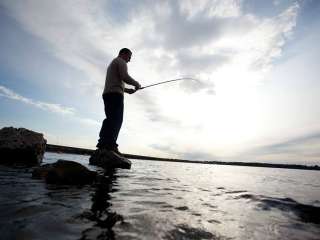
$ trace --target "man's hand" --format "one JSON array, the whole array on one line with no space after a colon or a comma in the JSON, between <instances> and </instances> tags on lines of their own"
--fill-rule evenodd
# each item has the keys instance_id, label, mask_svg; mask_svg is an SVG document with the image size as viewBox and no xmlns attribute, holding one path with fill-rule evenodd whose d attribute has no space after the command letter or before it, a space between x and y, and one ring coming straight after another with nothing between
<instances>
[{"instance_id":1,"label":"man's hand","mask_svg":"<svg viewBox=\"0 0 320 240\"><path fill-rule=\"evenodd\" d=\"M135 87L135 91L136 91L141 88L140 82L139 84L137 81L137 85Z\"/></svg>"},{"instance_id":2,"label":"man's hand","mask_svg":"<svg viewBox=\"0 0 320 240\"><path fill-rule=\"evenodd\" d=\"M132 94L136 92L138 90L134 89L126 88L125 89L124 91L129 94Z\"/></svg>"}]
</instances>

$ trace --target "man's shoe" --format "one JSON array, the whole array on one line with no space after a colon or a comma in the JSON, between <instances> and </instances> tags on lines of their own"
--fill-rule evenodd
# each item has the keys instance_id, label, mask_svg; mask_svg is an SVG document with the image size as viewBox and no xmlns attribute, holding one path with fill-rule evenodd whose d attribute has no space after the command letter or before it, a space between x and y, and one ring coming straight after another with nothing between
<instances>
[{"instance_id":1,"label":"man's shoe","mask_svg":"<svg viewBox=\"0 0 320 240\"><path fill-rule=\"evenodd\" d=\"M110 150L121 156L122 158L123 154L118 150L117 146L116 148L112 148L114 149Z\"/></svg>"},{"instance_id":2,"label":"man's shoe","mask_svg":"<svg viewBox=\"0 0 320 240\"><path fill-rule=\"evenodd\" d=\"M118 149L118 147L111 148L107 147L103 147L99 146L99 148L97 143L97 148L102 151L112 151L116 153L117 154L122 156L123 155Z\"/></svg>"},{"instance_id":3,"label":"man's shoe","mask_svg":"<svg viewBox=\"0 0 320 240\"><path fill-rule=\"evenodd\" d=\"M119 158L124 158L124 157L120 151L119 151L117 147L115 148L110 149L108 148L102 147L104 148L98 148L98 151L102 153L107 155L107 156Z\"/></svg>"},{"instance_id":4,"label":"man's shoe","mask_svg":"<svg viewBox=\"0 0 320 240\"><path fill-rule=\"evenodd\" d=\"M117 158L121 158L121 159L124 158L123 155L122 156L120 152L119 153L113 150L110 150L110 152L113 155L116 156ZM120 154L119 154L120 153Z\"/></svg>"},{"instance_id":5,"label":"man's shoe","mask_svg":"<svg viewBox=\"0 0 320 240\"><path fill-rule=\"evenodd\" d=\"M108 157L112 159L116 158L120 159L118 158L124 158L119 154L115 152L115 151L104 148L101 148L97 150L101 153L99 154L101 154Z\"/></svg>"},{"instance_id":6,"label":"man's shoe","mask_svg":"<svg viewBox=\"0 0 320 240\"><path fill-rule=\"evenodd\" d=\"M119 155L114 151L103 148L101 149L97 149L91 157L90 156L89 163L95 165L100 166L106 169L120 168L129 169L131 168L131 161L124 157Z\"/></svg>"}]
</instances>

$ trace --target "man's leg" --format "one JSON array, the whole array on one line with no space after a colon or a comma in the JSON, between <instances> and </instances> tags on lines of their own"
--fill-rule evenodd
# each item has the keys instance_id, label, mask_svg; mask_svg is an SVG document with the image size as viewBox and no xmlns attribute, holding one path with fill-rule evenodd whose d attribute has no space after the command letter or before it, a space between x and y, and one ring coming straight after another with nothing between
<instances>
[{"instance_id":1,"label":"man's leg","mask_svg":"<svg viewBox=\"0 0 320 240\"><path fill-rule=\"evenodd\" d=\"M106 119L104 119L99 135L100 138L97 145L98 148L105 148L111 150L116 149L118 145L116 142L122 125L123 119L123 95L116 93L111 93L103 95L104 104L105 108Z\"/></svg>"},{"instance_id":2,"label":"man's leg","mask_svg":"<svg viewBox=\"0 0 320 240\"><path fill-rule=\"evenodd\" d=\"M110 115L114 116L110 119L111 126L110 137L110 146L111 150L116 149L117 149L118 146L117 141L120 130L123 122L124 102L124 95L115 93L112 97L112 101L114 108L107 108L106 110L108 113L110 117Z\"/></svg>"}]
</instances>

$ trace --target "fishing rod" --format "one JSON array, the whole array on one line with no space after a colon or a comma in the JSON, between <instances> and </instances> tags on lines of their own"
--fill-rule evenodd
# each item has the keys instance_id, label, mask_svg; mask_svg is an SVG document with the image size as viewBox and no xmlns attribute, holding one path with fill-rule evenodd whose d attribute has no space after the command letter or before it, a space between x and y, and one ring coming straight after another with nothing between
<instances>
[{"instance_id":1,"label":"fishing rod","mask_svg":"<svg viewBox=\"0 0 320 240\"><path fill-rule=\"evenodd\" d=\"M192 80L199 81L196 79L188 77L183 77L185 78L181 78L169 80L153 84L142 87L137 90L140 90L150 87L163 84L176 81L187 80Z\"/></svg>"}]
</instances>

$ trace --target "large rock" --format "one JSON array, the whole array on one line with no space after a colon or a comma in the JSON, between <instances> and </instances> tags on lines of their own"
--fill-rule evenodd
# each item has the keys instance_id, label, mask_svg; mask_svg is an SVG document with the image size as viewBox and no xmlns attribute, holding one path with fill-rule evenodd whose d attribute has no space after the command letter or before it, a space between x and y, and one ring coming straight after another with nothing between
<instances>
[{"instance_id":1,"label":"large rock","mask_svg":"<svg viewBox=\"0 0 320 240\"><path fill-rule=\"evenodd\" d=\"M43 134L39 133L23 128L4 127L0 131L0 164L6 164L13 165L17 164L30 165L34 165L38 164L42 161L45 150L46 145L46 141L43 136Z\"/></svg>"},{"instance_id":2,"label":"large rock","mask_svg":"<svg viewBox=\"0 0 320 240\"><path fill-rule=\"evenodd\" d=\"M113 153L107 150L103 150L97 149L91 156L89 160L90 164L102 167L105 169L110 169L119 168L130 169L131 167L131 161L126 158Z\"/></svg>"},{"instance_id":3,"label":"large rock","mask_svg":"<svg viewBox=\"0 0 320 240\"><path fill-rule=\"evenodd\" d=\"M33 178L38 179L44 179L47 183L52 184L61 184L80 185L93 183L97 178L97 173L88 169L84 166L79 163L72 161L63 160L59 160L52 164L46 164L34 169L32 175Z\"/></svg>"}]
</instances>

